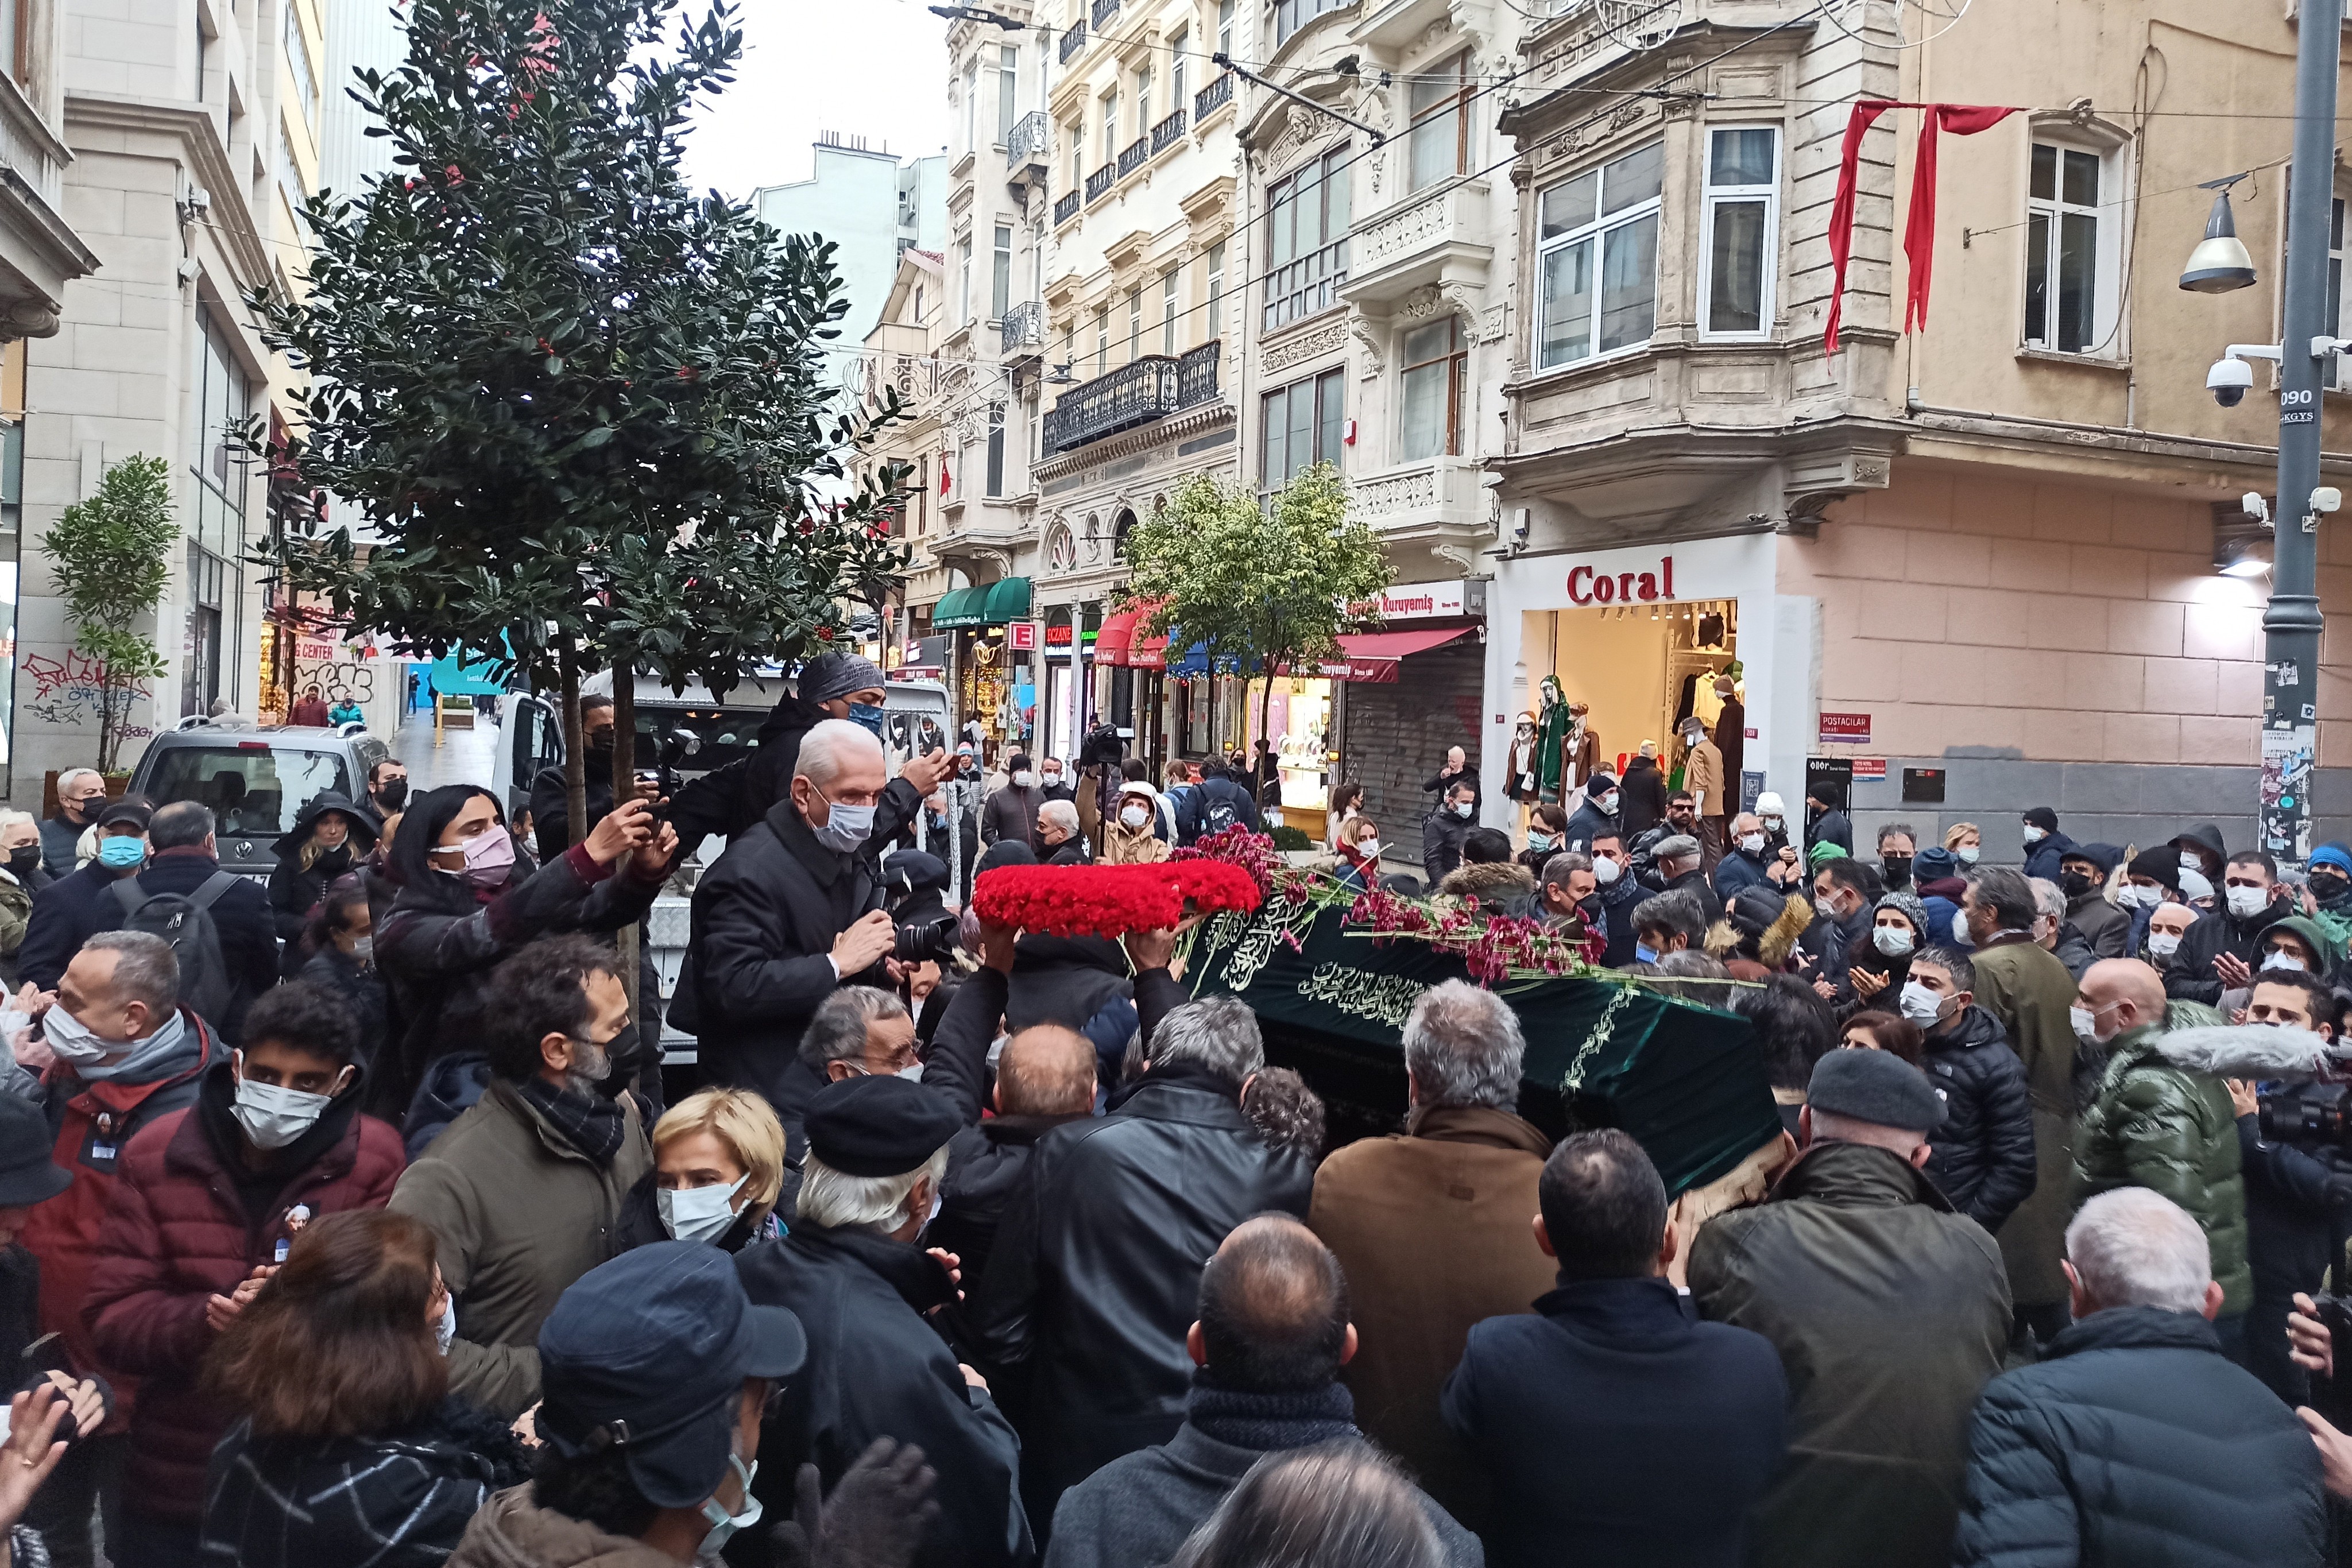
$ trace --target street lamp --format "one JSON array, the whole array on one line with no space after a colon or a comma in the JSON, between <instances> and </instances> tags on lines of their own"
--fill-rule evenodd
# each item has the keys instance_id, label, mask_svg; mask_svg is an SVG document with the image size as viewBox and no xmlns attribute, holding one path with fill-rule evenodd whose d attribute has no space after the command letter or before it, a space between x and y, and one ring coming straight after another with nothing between
<instances>
[{"instance_id":1,"label":"street lamp","mask_svg":"<svg viewBox=\"0 0 2352 1568\"><path fill-rule=\"evenodd\" d=\"M932 5L926 8L933 14L950 20L967 20L995 25L1007 31L1023 31L1027 25L1000 13L976 6Z\"/></svg>"},{"instance_id":2,"label":"street lamp","mask_svg":"<svg viewBox=\"0 0 2352 1568\"><path fill-rule=\"evenodd\" d=\"M2241 173L2200 184L2200 189L2213 189L2217 192L2201 242L2194 248L2179 283L2183 290L2211 294L2232 291L2254 285L2256 277L2249 253L2236 234L2228 188L2247 175Z\"/></svg>"}]
</instances>

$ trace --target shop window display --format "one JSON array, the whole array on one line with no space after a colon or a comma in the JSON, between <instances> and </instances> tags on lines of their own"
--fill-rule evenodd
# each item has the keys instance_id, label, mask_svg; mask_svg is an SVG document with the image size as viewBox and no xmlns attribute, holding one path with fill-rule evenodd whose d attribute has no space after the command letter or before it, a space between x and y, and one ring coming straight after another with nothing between
<instances>
[{"instance_id":1,"label":"shop window display","mask_svg":"<svg viewBox=\"0 0 2352 1568\"><path fill-rule=\"evenodd\" d=\"M1680 787L1685 751L1677 734L1682 719L1694 715L1712 731L1723 709L1714 682L1723 673L1739 678L1738 601L1715 600L1608 605L1528 613L1523 632L1528 667L1548 676L1547 702L1538 715L1541 734L1554 745L1598 753L1589 759L1619 775L1644 740L1656 741L1670 788ZM1561 793L1572 793L1586 773L1571 756L1565 766L1545 769L1545 781L1562 778Z\"/></svg>"}]
</instances>

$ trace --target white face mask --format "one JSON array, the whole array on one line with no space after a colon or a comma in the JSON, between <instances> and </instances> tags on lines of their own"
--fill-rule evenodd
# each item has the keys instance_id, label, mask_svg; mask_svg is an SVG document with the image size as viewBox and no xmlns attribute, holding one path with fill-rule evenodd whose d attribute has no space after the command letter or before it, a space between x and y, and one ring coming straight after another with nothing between
<instances>
[{"instance_id":1,"label":"white face mask","mask_svg":"<svg viewBox=\"0 0 2352 1568\"><path fill-rule=\"evenodd\" d=\"M1956 848L1952 852L1958 862L1965 865L1972 865L1978 862L1980 852L1979 847L1975 845L1966 845Z\"/></svg>"},{"instance_id":2,"label":"white face mask","mask_svg":"<svg viewBox=\"0 0 2352 1568\"><path fill-rule=\"evenodd\" d=\"M2178 950L2182 937L2178 934L2160 932L2151 932L2147 941L2151 957L2158 959L2168 959Z\"/></svg>"},{"instance_id":3,"label":"white face mask","mask_svg":"<svg viewBox=\"0 0 2352 1568\"><path fill-rule=\"evenodd\" d=\"M2116 891L2116 900L2119 905L2129 908L2154 907L2160 900L2160 890L2127 883Z\"/></svg>"},{"instance_id":4,"label":"white face mask","mask_svg":"<svg viewBox=\"0 0 2352 1568\"><path fill-rule=\"evenodd\" d=\"M1767 840L1762 832L1752 832L1741 836L1738 846L1743 852L1752 854L1761 853Z\"/></svg>"},{"instance_id":5,"label":"white face mask","mask_svg":"<svg viewBox=\"0 0 2352 1568\"><path fill-rule=\"evenodd\" d=\"M2290 970L2299 972L2305 972L2307 967L2301 958L2283 950L2273 950L2264 959L2261 966L2262 970Z\"/></svg>"},{"instance_id":6,"label":"white face mask","mask_svg":"<svg viewBox=\"0 0 2352 1568\"><path fill-rule=\"evenodd\" d=\"M1464 801L1456 804L1454 809L1458 817L1465 820L1474 816L1475 810L1475 802Z\"/></svg>"},{"instance_id":7,"label":"white face mask","mask_svg":"<svg viewBox=\"0 0 2352 1568\"><path fill-rule=\"evenodd\" d=\"M1769 816L1760 819L1768 833L1776 833L1781 831L1783 824L1783 820L1778 817Z\"/></svg>"},{"instance_id":8,"label":"white face mask","mask_svg":"<svg viewBox=\"0 0 2352 1568\"><path fill-rule=\"evenodd\" d=\"M1381 845L1377 838L1361 841L1356 847L1356 853L1366 861L1377 862L1380 854Z\"/></svg>"},{"instance_id":9,"label":"white face mask","mask_svg":"<svg viewBox=\"0 0 2352 1568\"><path fill-rule=\"evenodd\" d=\"M1120 813L1120 822L1130 831L1141 830L1151 820L1152 812L1149 808L1138 805L1122 807Z\"/></svg>"},{"instance_id":10,"label":"white face mask","mask_svg":"<svg viewBox=\"0 0 2352 1568\"><path fill-rule=\"evenodd\" d=\"M1613 814L1617 810L1620 799L1619 791L1612 790L1598 797L1598 804L1604 812Z\"/></svg>"},{"instance_id":11,"label":"white face mask","mask_svg":"<svg viewBox=\"0 0 2352 1568\"><path fill-rule=\"evenodd\" d=\"M2046 836L2045 831L2038 826L2027 825L2022 830L2022 841L2029 845L2038 842Z\"/></svg>"},{"instance_id":12,"label":"white face mask","mask_svg":"<svg viewBox=\"0 0 2352 1568\"><path fill-rule=\"evenodd\" d=\"M1035 781L1035 775L1031 769L1020 769L1012 774L1012 782L1014 787L1024 789L1032 787Z\"/></svg>"},{"instance_id":13,"label":"white face mask","mask_svg":"<svg viewBox=\"0 0 2352 1568\"><path fill-rule=\"evenodd\" d=\"M2185 851L2180 853L2179 862L2181 869L2201 872L2203 863L2200 856L2193 852Z\"/></svg>"},{"instance_id":14,"label":"white face mask","mask_svg":"<svg viewBox=\"0 0 2352 1568\"><path fill-rule=\"evenodd\" d=\"M1816 895L1814 902L1815 909L1819 917L1826 921L1836 922L1842 919L1838 899L1834 895L1829 896Z\"/></svg>"},{"instance_id":15,"label":"white face mask","mask_svg":"<svg viewBox=\"0 0 2352 1568\"><path fill-rule=\"evenodd\" d=\"M1898 1008L1903 1016L1924 1029L1930 1027L1939 1020L1943 1001L1940 995L1916 979L1907 980L1898 996Z\"/></svg>"},{"instance_id":16,"label":"white face mask","mask_svg":"<svg viewBox=\"0 0 2352 1568\"><path fill-rule=\"evenodd\" d=\"M44 1039L57 1058L71 1065L92 1063L127 1049L131 1042L112 1040L99 1035L60 1005L54 1005L42 1016L41 1024Z\"/></svg>"},{"instance_id":17,"label":"white face mask","mask_svg":"<svg viewBox=\"0 0 2352 1568\"><path fill-rule=\"evenodd\" d=\"M1953 939L1962 946L1970 946L1972 943L1965 911L1956 909L1950 923Z\"/></svg>"},{"instance_id":18,"label":"white face mask","mask_svg":"<svg viewBox=\"0 0 2352 1568\"><path fill-rule=\"evenodd\" d=\"M1913 933L1900 927L1878 926L1874 929L1874 944L1880 953L1888 956L1898 957L1909 955L1914 946Z\"/></svg>"},{"instance_id":19,"label":"white face mask","mask_svg":"<svg viewBox=\"0 0 2352 1568\"><path fill-rule=\"evenodd\" d=\"M2262 912L2271 902L2270 889L2231 884L2226 887L2225 897L2230 914L2242 919L2251 917Z\"/></svg>"},{"instance_id":20,"label":"white face mask","mask_svg":"<svg viewBox=\"0 0 2352 1568\"><path fill-rule=\"evenodd\" d=\"M757 1524L761 1517L762 1506L751 1490L758 1468L756 1460L747 1468L740 1457L730 1452L730 1462L740 1482L743 1502L742 1512L730 1514L715 1497L706 1501L700 1512L712 1527L702 1542L698 1554L707 1559L715 1554L736 1532Z\"/></svg>"},{"instance_id":21,"label":"white face mask","mask_svg":"<svg viewBox=\"0 0 2352 1568\"><path fill-rule=\"evenodd\" d=\"M355 937L352 953L352 956L362 963L373 962L373 939L372 935Z\"/></svg>"},{"instance_id":22,"label":"white face mask","mask_svg":"<svg viewBox=\"0 0 2352 1568\"><path fill-rule=\"evenodd\" d=\"M436 1323L435 1332L437 1349L446 1358L455 1339L457 1325L457 1313L453 1296L445 1293L445 1305L441 1315Z\"/></svg>"},{"instance_id":23,"label":"white face mask","mask_svg":"<svg viewBox=\"0 0 2352 1568\"><path fill-rule=\"evenodd\" d=\"M2097 1015L2093 1009L2078 1002L2070 1007L2070 1019L2074 1032L2080 1040L2092 1044L2104 1044L2113 1038L2114 1030L2104 1035L2098 1031L2096 1020Z\"/></svg>"},{"instance_id":24,"label":"white face mask","mask_svg":"<svg viewBox=\"0 0 2352 1568\"><path fill-rule=\"evenodd\" d=\"M748 1174L729 1186L676 1189L656 1187L655 1195L659 1219L673 1239L687 1242L712 1241L724 1233L736 1218L731 1200L748 1181Z\"/></svg>"},{"instance_id":25,"label":"white face mask","mask_svg":"<svg viewBox=\"0 0 2352 1568\"><path fill-rule=\"evenodd\" d=\"M238 1075L231 1114L256 1146L268 1152L287 1146L310 1131L331 1103L333 1093L314 1093L258 1082L244 1076L242 1051L236 1053ZM347 1082L351 1070L347 1067L337 1079L337 1090Z\"/></svg>"},{"instance_id":26,"label":"white face mask","mask_svg":"<svg viewBox=\"0 0 2352 1568\"><path fill-rule=\"evenodd\" d=\"M1595 856L1593 862L1593 869L1596 880L1601 886L1607 886L1617 881L1621 873L1621 868L1614 859L1605 856Z\"/></svg>"}]
</instances>

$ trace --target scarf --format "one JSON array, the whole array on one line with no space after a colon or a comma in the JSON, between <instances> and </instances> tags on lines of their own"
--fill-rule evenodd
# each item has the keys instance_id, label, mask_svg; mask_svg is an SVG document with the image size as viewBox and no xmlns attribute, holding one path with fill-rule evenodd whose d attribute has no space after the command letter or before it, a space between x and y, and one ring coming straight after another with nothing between
<instances>
[{"instance_id":1,"label":"scarf","mask_svg":"<svg viewBox=\"0 0 2352 1568\"><path fill-rule=\"evenodd\" d=\"M186 1015L176 1011L152 1033L136 1043L129 1054L118 1061L103 1063L68 1064L75 1074L85 1081L121 1081L131 1084L152 1082L173 1077L191 1064L203 1047L201 1039L190 1040L186 1027Z\"/></svg>"},{"instance_id":2,"label":"scarf","mask_svg":"<svg viewBox=\"0 0 2352 1568\"><path fill-rule=\"evenodd\" d=\"M1212 1440L1259 1452L1284 1450L1359 1435L1353 1422L1352 1398L1348 1387L1336 1382L1312 1389L1264 1393L1219 1388L1210 1382L1210 1372L1205 1368L1197 1372L1186 1405L1186 1421Z\"/></svg>"},{"instance_id":3,"label":"scarf","mask_svg":"<svg viewBox=\"0 0 2352 1568\"><path fill-rule=\"evenodd\" d=\"M543 1078L536 1076L512 1085L519 1095L546 1119L562 1137L601 1168L608 1166L623 1145L626 1133L625 1116L618 1102L592 1093L583 1095L556 1087Z\"/></svg>"}]
</instances>

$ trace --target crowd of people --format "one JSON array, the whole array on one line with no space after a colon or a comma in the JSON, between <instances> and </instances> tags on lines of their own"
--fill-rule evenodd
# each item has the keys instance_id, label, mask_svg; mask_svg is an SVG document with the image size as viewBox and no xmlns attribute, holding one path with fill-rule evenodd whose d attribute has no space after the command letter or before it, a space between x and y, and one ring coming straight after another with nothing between
<instances>
[{"instance_id":1,"label":"crowd of people","mask_svg":"<svg viewBox=\"0 0 2352 1568\"><path fill-rule=\"evenodd\" d=\"M1192 994L1175 930L1065 937L982 920L970 883L1001 865L1155 862L1213 832L1263 823L1265 758L1175 764L884 751L880 670L835 654L810 664L745 758L658 799L612 794L612 709L590 705L587 812L542 777L526 834L490 789L460 783L411 796L400 765L302 808L267 884L222 873L203 805L110 800L95 774L67 775L50 823L0 821L10 885L27 892L0 1077L0 1350L16 1357L0 1491L11 1563L656 1568L659 1563L1427 1568L1479 1564L2319 1563L2336 1562L2352 1446L2333 1373L2352 1176L2336 1154L2352 853L2323 849L2301 881L2200 827L2145 853L2074 842L2044 810L2023 814L2021 869L1979 863L1985 832L1885 827L1864 862L1832 782L1792 821L1770 794L1730 814L1705 783L1631 831L1616 778L1497 829L1458 750L1428 779L1422 878L1396 870L1352 785L1336 790L1324 845L1335 874L1567 932L1627 982L1748 1019L1785 1130L1719 1183L1676 1193L1624 1131L1543 1132L1525 1113L1523 1024L1505 996L1458 979L1424 988L1403 1021L1394 1131L1331 1145L1325 1107L1237 997ZM666 1020L697 1042L691 1071L664 1071L658 986L613 939L713 840Z\"/></svg>"}]
</instances>

